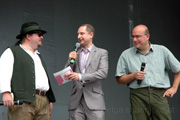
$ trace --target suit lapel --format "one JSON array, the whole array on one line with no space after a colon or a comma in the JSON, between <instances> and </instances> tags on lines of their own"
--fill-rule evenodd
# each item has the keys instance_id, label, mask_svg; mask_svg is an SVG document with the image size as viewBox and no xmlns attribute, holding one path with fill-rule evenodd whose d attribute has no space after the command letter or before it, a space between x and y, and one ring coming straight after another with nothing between
<instances>
[{"instance_id":1,"label":"suit lapel","mask_svg":"<svg viewBox=\"0 0 180 120\"><path fill-rule=\"evenodd\" d=\"M86 65L86 69L87 69L90 63L94 56L96 52L96 48L95 45L94 45L88 57L88 60Z\"/></svg>"},{"instance_id":2,"label":"suit lapel","mask_svg":"<svg viewBox=\"0 0 180 120\"><path fill-rule=\"evenodd\" d=\"M81 74L82 73L81 68L81 49L78 50L79 56L78 58L77 56L77 61L80 61L78 62L77 62L77 66L79 66L79 70Z\"/></svg>"}]
</instances>

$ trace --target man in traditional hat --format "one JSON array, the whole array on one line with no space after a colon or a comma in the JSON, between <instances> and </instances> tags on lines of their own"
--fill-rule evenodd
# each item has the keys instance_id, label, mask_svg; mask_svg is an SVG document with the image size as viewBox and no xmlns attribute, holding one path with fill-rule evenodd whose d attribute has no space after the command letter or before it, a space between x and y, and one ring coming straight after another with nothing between
<instances>
[{"instance_id":1,"label":"man in traditional hat","mask_svg":"<svg viewBox=\"0 0 180 120\"><path fill-rule=\"evenodd\" d=\"M35 22L27 22L22 25L20 33L16 38L20 40L15 44L16 45L6 49L3 53L0 59L0 91L3 95L2 99L4 104L4 106L8 106L8 120L49 120L49 110L51 107L53 102L55 102L55 98L52 90L46 68L45 64L42 59L39 52L37 50L38 47L42 46L42 42L43 36L47 31L42 30L39 25ZM20 100L23 101L23 105L15 106L13 100ZM14 93L14 99L11 94Z\"/></svg>"}]
</instances>

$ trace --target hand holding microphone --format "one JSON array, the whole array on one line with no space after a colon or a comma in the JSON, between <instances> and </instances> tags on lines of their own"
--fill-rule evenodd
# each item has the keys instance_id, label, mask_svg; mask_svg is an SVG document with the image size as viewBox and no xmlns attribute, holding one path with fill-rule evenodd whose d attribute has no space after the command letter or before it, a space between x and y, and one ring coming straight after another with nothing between
<instances>
[{"instance_id":1,"label":"hand holding microphone","mask_svg":"<svg viewBox=\"0 0 180 120\"><path fill-rule=\"evenodd\" d=\"M141 66L140 71L144 72L145 67L146 63L142 62ZM140 85L142 81L142 78L137 80L137 84ZM144 73L143 75L143 80L144 78ZM141 74L140 76L142 76Z\"/></svg>"},{"instance_id":2,"label":"hand holding microphone","mask_svg":"<svg viewBox=\"0 0 180 120\"><path fill-rule=\"evenodd\" d=\"M22 105L23 103L23 101L17 100L18 101L14 101L14 105ZM8 106L4 104L3 101L0 101L0 107L1 105Z\"/></svg>"},{"instance_id":3,"label":"hand holding microphone","mask_svg":"<svg viewBox=\"0 0 180 120\"><path fill-rule=\"evenodd\" d=\"M77 53L78 50L80 46L80 43L77 42L75 45L75 50L69 54L70 62L72 64L74 64L76 58L78 54Z\"/></svg>"},{"instance_id":4,"label":"hand holding microphone","mask_svg":"<svg viewBox=\"0 0 180 120\"><path fill-rule=\"evenodd\" d=\"M14 102L14 97L13 93L8 92L4 92L3 95L3 101L0 101L0 105L3 105L8 107L9 106L18 105L22 105L23 103L23 102L19 100L15 101Z\"/></svg>"},{"instance_id":5,"label":"hand holding microphone","mask_svg":"<svg viewBox=\"0 0 180 120\"><path fill-rule=\"evenodd\" d=\"M75 64L74 63L78 55L78 53L74 51L73 51L69 53L69 60L71 64Z\"/></svg>"}]
</instances>

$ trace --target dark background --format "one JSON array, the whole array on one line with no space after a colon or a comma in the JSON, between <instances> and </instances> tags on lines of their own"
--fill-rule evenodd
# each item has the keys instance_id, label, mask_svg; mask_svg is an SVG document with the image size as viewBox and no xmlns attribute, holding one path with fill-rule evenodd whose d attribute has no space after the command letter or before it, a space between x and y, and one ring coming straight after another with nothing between
<instances>
[{"instance_id":1,"label":"dark background","mask_svg":"<svg viewBox=\"0 0 180 120\"><path fill-rule=\"evenodd\" d=\"M31 1L23 0L4 0L0 2L0 55L9 46L13 45L17 41L15 38L19 33L21 25L25 22L35 21L39 23L42 29L46 29L48 33L44 35L43 46L39 49L47 65L52 85L57 101L54 105L51 120L68 120L68 113L67 109L71 92L72 83L69 83L59 86L53 76L53 73L63 69L68 57L69 52L73 50L74 46L77 41L77 30L80 25L86 23L92 24L96 30L95 35L94 44L97 46L108 50L109 54L109 70L108 77L103 82L103 89L105 94L106 108L107 106L106 116L106 120L131 120L129 97L129 90L126 85L118 85L115 80L115 76L117 61L122 51L132 46L132 43L130 39L132 28L138 24L144 24L148 26L152 37L150 39L151 43L165 45L180 61L179 46L179 39L180 13L179 15L180 8L177 0L177 3L166 0L92 0L29 0ZM179 120L180 108L180 104L178 104L180 100L179 91L178 91L173 98L169 99L173 120ZM0 120L7 120L7 108L0 105ZM171 82L173 81L173 74L170 72ZM0 100L2 100L2 95L0 95Z\"/></svg>"}]
</instances>

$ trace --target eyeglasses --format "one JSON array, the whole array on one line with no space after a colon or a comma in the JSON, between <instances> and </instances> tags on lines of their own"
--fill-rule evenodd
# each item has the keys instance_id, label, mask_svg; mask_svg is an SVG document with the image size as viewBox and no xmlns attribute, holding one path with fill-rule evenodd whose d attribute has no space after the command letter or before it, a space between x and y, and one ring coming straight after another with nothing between
<instances>
[{"instance_id":1,"label":"eyeglasses","mask_svg":"<svg viewBox=\"0 0 180 120\"><path fill-rule=\"evenodd\" d=\"M43 36L43 34L41 33L37 33L39 37Z\"/></svg>"},{"instance_id":2,"label":"eyeglasses","mask_svg":"<svg viewBox=\"0 0 180 120\"><path fill-rule=\"evenodd\" d=\"M138 39L146 35L147 34L143 35L138 35L130 37L133 39L135 38Z\"/></svg>"},{"instance_id":3,"label":"eyeglasses","mask_svg":"<svg viewBox=\"0 0 180 120\"><path fill-rule=\"evenodd\" d=\"M43 36L43 33L38 32L34 32L40 37Z\"/></svg>"},{"instance_id":4,"label":"eyeglasses","mask_svg":"<svg viewBox=\"0 0 180 120\"><path fill-rule=\"evenodd\" d=\"M43 33L39 32L32 32L29 34L36 34L40 37L43 36Z\"/></svg>"}]
</instances>

